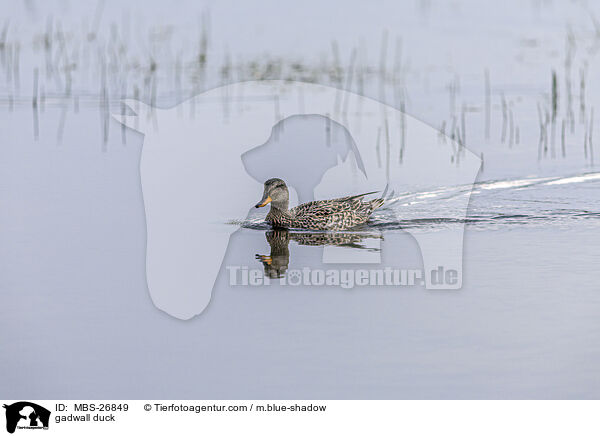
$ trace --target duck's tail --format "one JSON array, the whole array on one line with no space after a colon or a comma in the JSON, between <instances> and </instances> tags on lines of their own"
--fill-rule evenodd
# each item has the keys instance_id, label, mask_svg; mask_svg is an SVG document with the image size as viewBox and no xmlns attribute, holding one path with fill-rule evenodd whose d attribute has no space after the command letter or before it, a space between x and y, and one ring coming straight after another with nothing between
<instances>
[{"instance_id":1,"label":"duck's tail","mask_svg":"<svg viewBox=\"0 0 600 436\"><path fill-rule=\"evenodd\" d=\"M379 199L375 199L368 202L371 209L372 210L374 210L380 207L384 204L385 201L384 198L377 198Z\"/></svg>"},{"instance_id":2,"label":"duck's tail","mask_svg":"<svg viewBox=\"0 0 600 436\"><path fill-rule=\"evenodd\" d=\"M371 212L376 209L382 206L385 202L386 198L391 198L387 193L388 189L388 185L386 187L381 196L381 197L373 200L362 202L369 207ZM365 196L376 193L382 191L374 191L370 192L342 198L346 201L348 200L361 199Z\"/></svg>"},{"instance_id":3,"label":"duck's tail","mask_svg":"<svg viewBox=\"0 0 600 436\"><path fill-rule=\"evenodd\" d=\"M385 188L380 198L375 199L368 202L370 206L372 211L384 205L386 199L389 199L393 197L394 191L388 192L389 187L389 183Z\"/></svg>"}]
</instances>

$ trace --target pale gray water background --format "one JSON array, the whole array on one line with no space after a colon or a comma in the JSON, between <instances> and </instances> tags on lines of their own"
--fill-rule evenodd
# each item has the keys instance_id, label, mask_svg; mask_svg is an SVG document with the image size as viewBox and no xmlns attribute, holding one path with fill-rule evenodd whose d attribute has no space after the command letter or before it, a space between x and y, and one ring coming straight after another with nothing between
<instances>
[{"instance_id":1,"label":"pale gray water background","mask_svg":"<svg viewBox=\"0 0 600 436\"><path fill-rule=\"evenodd\" d=\"M471 204L465 239L464 286L460 291L427 291L420 287L339 289L319 287L229 287L227 271L222 270L206 312L190 321L179 321L156 309L149 298L145 278L145 223L138 168L142 136L127 130L124 145L118 124L111 120L109 139L103 146L100 113L94 105L68 115L62 140L56 140L61 110L49 104L40 118L40 140L33 140L30 101L0 114L3 138L0 154L0 398L383 398L598 398L600 393L600 231L599 168L584 157L580 123L568 141L567 158L550 154L538 160L537 101L547 102L551 68L562 68L565 30L570 23L581 39L573 74L576 83L579 67L593 68L593 27L584 4L536 2L480 7L474 2L462 2L454 9L431 2L408 3L399 8L383 4L369 13L357 6L344 10L350 18L332 23L340 8L329 6L299 16L267 2L244 11L227 4L212 4L213 46L224 44L244 55L272 53L310 56L335 37L342 47L356 43L354 35L364 35L376 65L383 26L404 35L404 55L411 58L408 111L436 126L448 116L448 91L429 66L445 64L462 79L462 98L469 104L483 101L482 70L490 67L495 92L491 141L483 141L482 112L473 112L473 124L467 123L467 146L486 155ZM424 231L451 231L455 223L446 202L460 187L438 187L445 196L417 198L421 193L401 193L396 205L405 209L406 221L387 222L385 209L375 217L373 229L383 233L383 261L405 268L422 268L418 244L400 228L417 225ZM263 230L242 229L232 238L224 264L262 268L253 255L269 251ZM519 146L501 142L501 91L514 95L515 115L521 126ZM183 5L177 14L157 4L139 13L148 20L164 14L180 29L189 29L192 5ZM20 33L29 35L46 22L42 2L29 22L20 2L10 2L13 20L21 18ZM321 249L292 244L290 267L321 267ZM59 1L64 22L78 21L77 5ZM104 28L109 29L110 16L121 18L120 8L107 1ZM587 106L600 102L591 80L587 89ZM21 93L29 98L30 79L22 77ZM312 35L305 34L302 16L315 27ZM510 181L502 187L484 189L498 181ZM435 211L439 220L420 220ZM197 258L200 269L209 248ZM523 99L521 115L516 116L519 98ZM514 53L525 52L521 63ZM584 181L568 180L585 174ZM23 76L32 73L22 64Z\"/></svg>"}]
</instances>

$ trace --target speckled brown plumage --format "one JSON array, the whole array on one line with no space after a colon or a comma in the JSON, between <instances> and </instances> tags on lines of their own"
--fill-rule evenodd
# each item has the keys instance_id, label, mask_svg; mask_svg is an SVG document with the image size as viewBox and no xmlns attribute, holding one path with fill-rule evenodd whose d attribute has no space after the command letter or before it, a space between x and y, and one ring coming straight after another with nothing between
<instances>
[{"instance_id":1,"label":"speckled brown plumage","mask_svg":"<svg viewBox=\"0 0 600 436\"><path fill-rule=\"evenodd\" d=\"M345 230L367 222L372 212L383 204L383 198L363 202L363 197L372 193L368 193L328 200L320 200L302 204L288 210L289 194L284 181L280 179L269 179L266 183L262 201L255 207L262 207L271 202L271 208L265 219L275 228L299 228L317 230Z\"/></svg>"}]
</instances>

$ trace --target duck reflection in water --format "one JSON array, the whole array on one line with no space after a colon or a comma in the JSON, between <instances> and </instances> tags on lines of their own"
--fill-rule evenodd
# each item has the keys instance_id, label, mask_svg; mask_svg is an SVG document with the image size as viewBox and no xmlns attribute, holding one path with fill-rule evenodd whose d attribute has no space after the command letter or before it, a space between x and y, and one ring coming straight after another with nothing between
<instances>
[{"instance_id":1,"label":"duck reflection in water","mask_svg":"<svg viewBox=\"0 0 600 436\"><path fill-rule=\"evenodd\" d=\"M289 244L290 240L295 241L298 245L315 246L340 246L349 248L373 251L380 251L380 248L367 247L362 242L367 239L383 239L382 235L376 234L345 233L307 232L293 232L283 229L278 229L265 232L266 239L271 249L269 256L256 254L256 259L260 261L264 267L265 276L274 279L284 277L289 265L290 259L290 255Z\"/></svg>"}]
</instances>

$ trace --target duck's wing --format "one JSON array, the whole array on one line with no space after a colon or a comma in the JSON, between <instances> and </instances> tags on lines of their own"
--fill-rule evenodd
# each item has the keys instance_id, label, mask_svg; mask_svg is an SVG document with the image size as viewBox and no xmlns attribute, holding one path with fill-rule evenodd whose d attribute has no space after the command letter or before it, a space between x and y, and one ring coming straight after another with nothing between
<instances>
[{"instance_id":1,"label":"duck's wing","mask_svg":"<svg viewBox=\"0 0 600 436\"><path fill-rule=\"evenodd\" d=\"M362 199L363 196L374 194L380 191L373 191L371 192L360 194L338 198L329 201L348 201L358 199Z\"/></svg>"},{"instance_id":2,"label":"duck's wing","mask_svg":"<svg viewBox=\"0 0 600 436\"><path fill-rule=\"evenodd\" d=\"M318 217L321 216L329 216L334 214L361 210L370 204L361 202L362 197L378 192L377 190L373 192L366 193L327 200L318 200L302 204L291 209L291 211L296 218L308 216Z\"/></svg>"}]
</instances>

